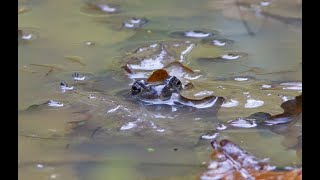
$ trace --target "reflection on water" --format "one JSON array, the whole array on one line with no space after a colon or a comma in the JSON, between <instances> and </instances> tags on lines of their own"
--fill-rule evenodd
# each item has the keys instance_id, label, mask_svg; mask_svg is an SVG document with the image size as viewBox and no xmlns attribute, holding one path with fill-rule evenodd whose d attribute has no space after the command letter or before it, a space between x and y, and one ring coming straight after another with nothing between
<instances>
[{"instance_id":1,"label":"reflection on water","mask_svg":"<svg viewBox=\"0 0 320 180\"><path fill-rule=\"evenodd\" d=\"M266 112L274 115L283 113L280 104L302 93L301 74L301 1L272 1L268 4L253 0L238 1L238 6L232 1L203 1L175 0L153 1L147 0L115 1L53 1L19 0L18 68L19 146L19 178L34 179L196 179L205 168L211 149L209 141L201 138L202 134L215 135L217 139L229 139L259 157L268 157L273 164L281 167L301 165L301 141L300 134L302 118L288 126L271 128L240 128L224 130L223 125L232 120L246 117L257 112ZM192 88L183 92L185 96L199 99L209 95L223 96L225 101L218 113L209 108L197 109L193 107L162 105L147 106L127 96L134 79L147 78L154 69L149 68L157 65L150 61L156 57L166 57L164 67L170 62L179 61L195 72L197 78L187 76L183 70L168 67L168 71L181 79L183 86L187 89L187 83L192 82ZM120 67L126 64L132 64L136 74L128 74ZM143 24L135 25L139 20L144 20ZM220 128L219 134L212 131ZM185 42L178 49L179 42ZM165 56L160 56L162 52L167 52ZM248 28L255 34L250 35Z\"/></svg>"}]
</instances>

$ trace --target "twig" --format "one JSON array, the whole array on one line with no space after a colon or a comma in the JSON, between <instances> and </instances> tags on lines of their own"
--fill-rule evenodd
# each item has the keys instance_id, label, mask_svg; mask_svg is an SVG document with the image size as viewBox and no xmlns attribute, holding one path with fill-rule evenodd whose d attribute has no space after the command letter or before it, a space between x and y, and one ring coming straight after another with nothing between
<instances>
[{"instance_id":1,"label":"twig","mask_svg":"<svg viewBox=\"0 0 320 180\"><path fill-rule=\"evenodd\" d=\"M240 18L249 35L252 36L256 35L255 34L251 29L246 21L244 20L243 15L240 8L238 0L236 0L236 4L239 12Z\"/></svg>"}]
</instances>

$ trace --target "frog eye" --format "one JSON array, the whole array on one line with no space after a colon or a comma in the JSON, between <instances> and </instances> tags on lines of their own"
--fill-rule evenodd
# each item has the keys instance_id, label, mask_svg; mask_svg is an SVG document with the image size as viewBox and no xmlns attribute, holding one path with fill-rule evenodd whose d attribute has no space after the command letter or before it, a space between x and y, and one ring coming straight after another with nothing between
<instances>
[{"instance_id":1,"label":"frog eye","mask_svg":"<svg viewBox=\"0 0 320 180\"><path fill-rule=\"evenodd\" d=\"M177 86L180 86L182 84L180 80L178 78L175 82Z\"/></svg>"},{"instance_id":2,"label":"frog eye","mask_svg":"<svg viewBox=\"0 0 320 180\"><path fill-rule=\"evenodd\" d=\"M181 90L182 88L182 84L180 80L174 76L170 79L169 83L172 85L172 86L178 90Z\"/></svg>"},{"instance_id":3,"label":"frog eye","mask_svg":"<svg viewBox=\"0 0 320 180\"><path fill-rule=\"evenodd\" d=\"M138 81L137 81L132 85L131 89L131 93L132 95L136 95L139 94L144 86L144 82Z\"/></svg>"},{"instance_id":4,"label":"frog eye","mask_svg":"<svg viewBox=\"0 0 320 180\"><path fill-rule=\"evenodd\" d=\"M136 95L140 93L141 91L141 86L137 85L139 84L134 84L131 89L131 93L132 95Z\"/></svg>"}]
</instances>

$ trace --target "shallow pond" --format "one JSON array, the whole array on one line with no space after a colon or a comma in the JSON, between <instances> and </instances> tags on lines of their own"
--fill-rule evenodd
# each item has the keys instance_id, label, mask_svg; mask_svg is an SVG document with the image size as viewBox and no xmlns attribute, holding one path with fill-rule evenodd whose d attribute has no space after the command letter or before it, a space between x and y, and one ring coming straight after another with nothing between
<instances>
[{"instance_id":1,"label":"shallow pond","mask_svg":"<svg viewBox=\"0 0 320 180\"><path fill-rule=\"evenodd\" d=\"M188 0L164 0L160 1L144 0L101 1L61 0L52 1L18 0L18 25L19 29L18 42L18 118L18 163L19 179L195 179L206 169L211 151L210 140L201 137L232 120L258 112L267 112L273 115L282 113L281 103L302 94L302 35L301 30L302 16L301 1L297 1L215 0L192 1ZM120 67L126 63L132 63L131 59L143 57L136 52L142 51L143 47L154 47L163 45L172 58L180 61L186 66L200 74L199 78L188 78L198 89L185 94L200 97L204 95L224 96L227 100L217 112L212 108L199 109L192 107L161 105L150 106L135 101L128 97L133 79ZM229 139L260 158L270 158L271 163L280 167L301 165L301 116L297 123L281 131L270 128L230 128L215 134L217 139ZM63 107L50 107L47 103L50 99L63 103ZM60 85L63 80L75 89L62 91ZM72 76L76 72L86 77L83 81L74 81ZM134 17L147 19L143 24L135 25ZM144 77L151 74L142 70L140 76ZM147 67L153 65L155 69L163 67L144 63ZM141 68L143 64L134 64L133 68ZM181 49L172 47L180 43ZM147 54L148 58L153 59L152 55Z\"/></svg>"}]
</instances>

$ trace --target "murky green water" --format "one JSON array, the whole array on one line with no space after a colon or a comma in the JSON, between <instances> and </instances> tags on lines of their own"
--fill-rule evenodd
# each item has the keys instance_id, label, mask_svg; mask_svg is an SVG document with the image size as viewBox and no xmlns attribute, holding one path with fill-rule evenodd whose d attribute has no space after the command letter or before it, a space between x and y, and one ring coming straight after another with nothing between
<instances>
[{"instance_id":1,"label":"murky green water","mask_svg":"<svg viewBox=\"0 0 320 180\"><path fill-rule=\"evenodd\" d=\"M39 36L32 41L18 44L18 60L19 140L19 179L26 179L195 179L206 167L211 151L209 141L199 139L204 133L214 129L219 122L225 123L238 117L245 117L256 112L268 112L274 115L282 112L280 106L284 96L290 99L302 92L298 90L274 89L261 90L262 84L272 84L280 82L301 82L301 53L301 1L274 1L268 6L262 8L266 12L277 15L277 17L260 17L242 7L243 17L255 35L251 37L239 17L239 12L233 1L207 0L200 1L172 0L153 1L149 0L126 0L110 2L120 8L119 13L105 15L84 11L84 1L76 0L65 1L59 0L54 1L20 0L19 7L29 7L30 11L19 14L18 26L22 29L37 32ZM235 43L225 48L214 47L195 41L196 45L188 55L188 67L203 72L206 78L196 82L201 89L213 91L215 95L237 100L240 104L230 108L222 107L216 115L209 110L201 111L179 110L176 114L164 108L160 109L145 106L129 101L121 95L123 90L130 89L130 81L120 67L122 58L127 53L145 44L172 40L171 32L188 30L211 30L219 31L220 36L234 41ZM300 147L287 148L295 144L298 132L292 131L278 134L268 129L252 128L227 130L219 134L218 138L227 138L259 157L268 157L273 164L280 166L293 166L301 164ZM226 52L244 52L248 54L247 58L229 63L196 60L205 57L214 57ZM145 17L151 21L140 30L120 29L124 17ZM31 105L42 104L52 99L63 102L65 106L60 108L54 108L43 105L33 109L26 109ZM62 93L58 86L62 80L78 88L78 93L68 92ZM91 77L82 84L74 83L71 75L76 71ZM251 98L265 101L262 106L255 108L245 108L246 100ZM135 129L119 130L125 125L140 118L144 120ZM120 104L129 109L113 113L106 113ZM249 76L251 80L242 82L231 79L237 76ZM106 101L87 99L90 94L107 99ZM247 0L246 4L258 4L261 2ZM91 46L85 45L86 40L96 43ZM79 56L72 60L65 58L67 56Z\"/></svg>"}]
</instances>

